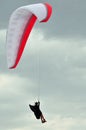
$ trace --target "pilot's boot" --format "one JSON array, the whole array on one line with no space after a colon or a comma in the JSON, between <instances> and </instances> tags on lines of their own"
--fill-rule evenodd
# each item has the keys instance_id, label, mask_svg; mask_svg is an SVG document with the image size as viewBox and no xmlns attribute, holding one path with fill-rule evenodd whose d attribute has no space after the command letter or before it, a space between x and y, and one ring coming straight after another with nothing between
<instances>
[{"instance_id":1,"label":"pilot's boot","mask_svg":"<svg viewBox=\"0 0 86 130\"><path fill-rule=\"evenodd\" d=\"M42 123L48 122L45 120L46 119L42 120Z\"/></svg>"}]
</instances>

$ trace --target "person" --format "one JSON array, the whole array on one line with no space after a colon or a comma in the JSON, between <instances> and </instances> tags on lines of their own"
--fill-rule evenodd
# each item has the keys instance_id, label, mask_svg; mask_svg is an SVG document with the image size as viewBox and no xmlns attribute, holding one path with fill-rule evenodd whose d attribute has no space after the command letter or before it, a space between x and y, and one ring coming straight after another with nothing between
<instances>
[{"instance_id":1,"label":"person","mask_svg":"<svg viewBox=\"0 0 86 130\"><path fill-rule=\"evenodd\" d=\"M39 102L35 102L35 105L31 105L29 104L30 109L33 111L36 118L37 119L41 119L42 124L43 123L47 122L46 121L40 109L40 102L38 101Z\"/></svg>"}]
</instances>

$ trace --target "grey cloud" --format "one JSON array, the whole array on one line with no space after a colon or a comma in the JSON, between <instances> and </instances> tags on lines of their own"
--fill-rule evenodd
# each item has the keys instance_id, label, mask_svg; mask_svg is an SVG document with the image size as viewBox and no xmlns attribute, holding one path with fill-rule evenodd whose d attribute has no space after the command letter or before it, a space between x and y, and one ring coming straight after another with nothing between
<instances>
[{"instance_id":1,"label":"grey cloud","mask_svg":"<svg viewBox=\"0 0 86 130\"><path fill-rule=\"evenodd\" d=\"M82 40L81 42L76 40L70 40L66 41L65 39L61 41L57 40L59 41L54 40L50 41L49 39L43 42L47 42L45 43L41 43L44 44L49 43L48 49L47 46L43 47L40 51L33 54L31 52L27 54L24 52L22 57L16 69L12 70L8 70L6 60L6 58L3 53L4 52L7 50L2 51L2 55L1 58L4 59L2 63L0 64L2 69L1 70L2 73L16 74L21 77L25 77L32 81L34 84L35 82L35 88L31 90L36 93L33 94L36 95L37 93L37 84L39 84L39 75L40 77L40 81L42 94L43 92L46 97L48 92L48 94L48 96L51 96L52 92L59 95L62 98L66 100L86 101L85 100L85 79L86 77L85 72L86 66L84 58L86 54L84 49L84 51L83 52L83 48L85 48L85 44L84 43L82 47ZM24 92L28 94L29 88L27 85L23 88L25 88L25 91ZM38 57L40 53L40 62L39 64ZM48 91L49 91L49 87L50 87L50 91L49 94ZM66 98L70 95L72 95L68 98ZM78 94L77 91L77 90L79 90ZM77 96L76 98L76 94L77 92ZM84 65L84 69L83 67Z\"/></svg>"},{"instance_id":2,"label":"grey cloud","mask_svg":"<svg viewBox=\"0 0 86 130\"><path fill-rule=\"evenodd\" d=\"M58 94L60 98L61 97L62 100L78 101L84 101L85 103L85 71L86 67L84 63L84 66L83 71L81 65L84 61L84 58L79 59L81 54L81 57L85 56L85 53L83 53L83 49L80 49L77 43L76 45L75 45L71 43L75 41L72 41L69 46L69 42L65 42L65 40L61 43L59 40L56 44L52 39L52 46L48 48L46 46L44 49L44 53L42 50L40 53L40 63L38 63L38 60L33 60L35 56L36 59L39 53L37 51L36 56L34 55L29 54L28 55L24 55L19 64L17 69L13 72L23 77L26 77L34 82L39 85L38 79L39 81L39 76L40 76L40 80L42 96L44 95L46 97L48 93L48 97L51 97L52 93L57 96ZM37 89L38 89L37 85L34 89L34 91L37 95ZM28 90L28 86L26 87L27 89L25 90ZM49 42L48 40L47 42ZM54 46L55 44L55 48ZM71 47L72 45L72 49ZM39 66L40 64L40 68Z\"/></svg>"},{"instance_id":3,"label":"grey cloud","mask_svg":"<svg viewBox=\"0 0 86 130\"><path fill-rule=\"evenodd\" d=\"M13 78L9 78L10 75L4 75L6 74L2 75L4 76L0 75L0 83L1 81L0 88L0 107L1 105L0 110L0 128L5 130L17 128L17 129L20 128L27 126L28 126L28 122L30 118L27 117L31 116L27 114L30 113L29 109L28 104L30 101L31 97L29 97L33 94L31 94L31 90L29 89L28 93L30 93L26 95L26 93L22 90L25 90L25 86L27 85L27 82L22 79L20 83L20 79L17 75L17 78L15 75L11 76ZM3 79L5 83L1 82ZM31 87L30 81L29 83L30 87ZM16 83L14 86L15 81Z\"/></svg>"}]
</instances>

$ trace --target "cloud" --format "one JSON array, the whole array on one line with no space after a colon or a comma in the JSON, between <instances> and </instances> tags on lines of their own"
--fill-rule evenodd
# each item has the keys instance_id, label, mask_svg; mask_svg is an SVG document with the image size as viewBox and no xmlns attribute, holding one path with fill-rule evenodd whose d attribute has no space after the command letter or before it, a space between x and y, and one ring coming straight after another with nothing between
<instances>
[{"instance_id":1,"label":"cloud","mask_svg":"<svg viewBox=\"0 0 86 130\"><path fill-rule=\"evenodd\" d=\"M79 130L85 127L86 127L86 123L85 125L86 119L84 118L79 118L65 117L58 116L54 117L49 123L49 126L50 130L56 129L63 130L74 130L78 129Z\"/></svg>"},{"instance_id":2,"label":"cloud","mask_svg":"<svg viewBox=\"0 0 86 130\"><path fill-rule=\"evenodd\" d=\"M76 99L78 100L79 99L83 100L85 96L85 84L86 74L85 75L86 67L85 59L86 53L86 47L85 43L86 41L81 39L64 39L53 38L51 39L45 39L44 34L40 29L36 30L37 29L33 29L33 30L28 41L21 59L16 69L14 70L8 70L6 67L7 63L6 62L6 58L5 51L6 53L6 48L4 48L4 39L2 40L3 42L2 54L1 59L5 59L1 63L3 73L5 70L5 73L16 74L21 77L21 76L24 77L28 78L37 85L38 83L39 85L39 76L40 78L40 82L43 93L45 93L47 96L48 88L47 86L50 86L51 88L49 95L51 95L52 90L54 94L54 92L56 88L57 91L55 93L58 93L59 95L59 91L61 92L60 94L62 95L66 94L65 95L66 98L69 94L70 95L72 96L70 98L75 100L77 89L79 90L79 94ZM84 91L82 94L81 90L83 90ZM36 91L36 86L34 91ZM65 86L65 89L64 90L64 85ZM67 89L67 92L66 92L66 88ZM6 33L3 31L2 31L2 32ZM54 89L52 87L53 85ZM62 92L63 89L64 91ZM72 94L73 92L73 96ZM80 99L79 97L80 95Z\"/></svg>"},{"instance_id":3,"label":"cloud","mask_svg":"<svg viewBox=\"0 0 86 130\"><path fill-rule=\"evenodd\" d=\"M21 126L24 127L27 123L28 118L27 117L29 111L28 108L28 102L32 101L31 100L32 91L34 84L31 80L25 78L19 77L16 75L1 74L0 77L0 107L1 105L0 110L0 116L1 114L0 118L1 122L2 122L0 126L1 129L5 129L6 127L6 130L9 129L14 128L18 127L17 128ZM28 93L29 94L25 93L25 89L27 85L28 87Z\"/></svg>"}]
</instances>

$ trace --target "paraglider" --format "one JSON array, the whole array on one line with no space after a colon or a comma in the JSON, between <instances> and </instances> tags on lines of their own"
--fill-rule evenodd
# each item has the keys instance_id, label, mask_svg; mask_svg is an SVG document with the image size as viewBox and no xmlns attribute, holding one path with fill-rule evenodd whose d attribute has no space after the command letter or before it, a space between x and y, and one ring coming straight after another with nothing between
<instances>
[{"instance_id":1,"label":"paraglider","mask_svg":"<svg viewBox=\"0 0 86 130\"><path fill-rule=\"evenodd\" d=\"M13 12L10 18L9 23L8 29L7 32L7 58L8 68L11 69L15 69L18 64L24 50L25 46L26 43L32 29L37 19L38 19L39 22L47 22L49 19L51 15L52 11L52 6L47 3L37 3L39 4L34 4L20 7ZM47 122L46 121L40 109L40 102L36 102L34 106L33 105L29 105L30 108L34 113L37 119L41 119L42 124L43 123Z\"/></svg>"},{"instance_id":2,"label":"paraglider","mask_svg":"<svg viewBox=\"0 0 86 130\"><path fill-rule=\"evenodd\" d=\"M33 111L36 118L37 119L41 119L42 124L43 123L47 122L46 121L40 109L40 102L38 101L39 102L35 102L35 105L31 105L29 104L30 109Z\"/></svg>"},{"instance_id":3,"label":"paraglider","mask_svg":"<svg viewBox=\"0 0 86 130\"><path fill-rule=\"evenodd\" d=\"M40 21L38 22L47 22L49 19L51 15L52 11L52 7L47 3L37 3L39 4L34 4L20 7L13 12L10 18L9 23L9 24L7 32L7 58L8 68L12 69L16 67L19 62L20 59L24 49L26 42L33 27L37 19Z\"/></svg>"}]
</instances>

